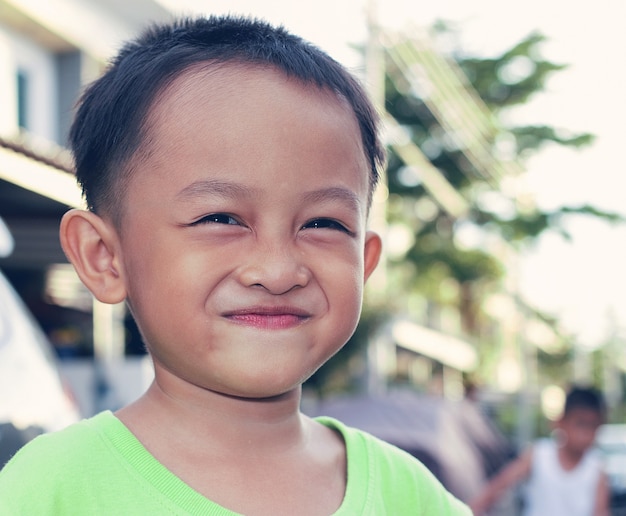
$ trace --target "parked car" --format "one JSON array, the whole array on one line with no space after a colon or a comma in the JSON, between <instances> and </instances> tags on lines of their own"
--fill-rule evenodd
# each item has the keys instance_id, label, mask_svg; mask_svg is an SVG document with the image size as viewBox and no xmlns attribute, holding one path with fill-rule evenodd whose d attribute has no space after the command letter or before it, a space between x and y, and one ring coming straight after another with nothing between
<instances>
[{"instance_id":1,"label":"parked car","mask_svg":"<svg viewBox=\"0 0 626 516\"><path fill-rule=\"evenodd\" d=\"M604 458L605 464L605 468L609 481L611 492L611 500L612 514L626 514L626 424L605 424L599 428L596 438L596 444Z\"/></svg>"},{"instance_id":2,"label":"parked car","mask_svg":"<svg viewBox=\"0 0 626 516\"><path fill-rule=\"evenodd\" d=\"M52 346L28 309L6 278L0 270L0 468L20 446L39 433L56 430L76 421L81 417L78 410L59 372ZM8 256L13 249L13 240L5 224L0 217L0 257Z\"/></svg>"}]
</instances>

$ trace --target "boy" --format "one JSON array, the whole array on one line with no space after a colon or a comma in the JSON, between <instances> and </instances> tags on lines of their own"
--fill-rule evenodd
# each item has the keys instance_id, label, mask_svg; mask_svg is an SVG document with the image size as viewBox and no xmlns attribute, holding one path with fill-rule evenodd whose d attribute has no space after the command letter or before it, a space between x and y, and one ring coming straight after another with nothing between
<instances>
[{"instance_id":1,"label":"boy","mask_svg":"<svg viewBox=\"0 0 626 516\"><path fill-rule=\"evenodd\" d=\"M602 471L600 459L591 448L594 443L597 430L604 420L604 405L601 395L594 389L575 387L568 392L562 417L555 424L555 439L542 439L506 467L489 482L482 493L469 505L476 515L483 514L507 489L528 478L523 514L529 516L592 516L609 516L609 501L608 482Z\"/></svg>"},{"instance_id":2,"label":"boy","mask_svg":"<svg viewBox=\"0 0 626 516\"><path fill-rule=\"evenodd\" d=\"M152 29L123 49L110 69L84 93L70 136L77 171L90 211L69 211L61 223L61 243L81 278L99 300L111 304L126 300L154 363L155 381L140 399L115 413L105 412L61 432L39 438L19 452L0 474L0 514L165 514L258 515L469 514L469 510L448 494L424 467L400 451L331 419L310 420L299 412L301 384L349 339L360 313L363 284L377 264L381 250L381 238L365 229L367 214L383 157L374 111L361 87L346 70L319 50L287 32L253 20L225 17L182 21Z\"/></svg>"}]
</instances>

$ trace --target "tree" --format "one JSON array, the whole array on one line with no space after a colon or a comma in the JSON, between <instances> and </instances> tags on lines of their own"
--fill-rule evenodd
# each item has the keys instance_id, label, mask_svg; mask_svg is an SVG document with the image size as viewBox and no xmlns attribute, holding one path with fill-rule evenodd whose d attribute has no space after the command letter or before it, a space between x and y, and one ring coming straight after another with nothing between
<instances>
[{"instance_id":1,"label":"tree","mask_svg":"<svg viewBox=\"0 0 626 516\"><path fill-rule=\"evenodd\" d=\"M538 33L533 33L492 59L465 55L458 48L445 57L455 77L465 84L462 90L436 91L419 73L438 52L430 53L422 49L422 60L417 69L397 56L414 50L419 43L415 38L399 37L387 43L385 65L385 109L397 122L430 163L460 195L468 207L461 219L443 209L426 186L420 168L408 165L391 146L388 155L387 184L389 191L387 218L391 229L400 229L409 236L407 245L390 257L389 291L395 294L387 300L385 312L405 311L412 298L418 298L429 318L424 323L437 327L437 315L447 307L459 312L462 329L468 336L478 338L485 329L482 319L482 307L486 294L500 290L505 268L501 259L486 249L484 243L495 237L516 247L531 245L544 231L554 230L569 238L561 222L568 214L583 214L613 221L622 220L620 216L589 206L569 206L551 211L543 211L534 204L509 196L502 188L502 183L521 171L520 163L549 144L581 147L593 143L593 134L570 134L563 129L544 126L507 127L500 116L512 108L523 104L541 92L552 75L564 69L566 65L549 62L541 57L540 48L546 37ZM480 107L473 113L464 113L468 118L483 119L461 139L446 121L461 115L460 110L443 105L452 97L467 94L469 102ZM363 325L368 331L359 331L348 345L347 353L334 360L312 380L315 384L328 371L341 369L343 357L353 355L362 348L373 325L366 315ZM455 36L455 31L442 22L432 27L433 40ZM478 235L481 245L467 245L466 234ZM479 141L475 149L465 144L475 137ZM502 167L502 162L517 165Z\"/></svg>"},{"instance_id":2,"label":"tree","mask_svg":"<svg viewBox=\"0 0 626 516\"><path fill-rule=\"evenodd\" d=\"M501 278L503 267L497 258L480 248L469 248L461 242L461 230L480 229L484 237L491 233L516 246L531 243L543 232L551 228L568 237L562 223L563 217L572 213L585 214L613 221L622 219L618 215L603 212L591 206L568 206L552 211L542 211L535 205L508 196L501 188L503 179L510 179L496 172L486 174L472 160L467 147L463 147L437 115L438 105L433 107L428 88L416 86L398 60L388 59L387 64L385 108L409 133L413 141L453 187L467 200L469 208L463 220L457 220L441 209L419 209L429 195L419 177L420 171L407 166L394 151L389 152L388 183L390 195L390 223L405 223L414 231L414 243L398 261L410 260L416 272L411 284L437 301L436 284L441 282L442 270L460 286L458 300L465 331L472 335L477 331L478 304L482 301L481 291ZM505 127L500 115L510 109L526 102L544 89L547 79L566 67L541 58L540 48L545 39L541 34L533 33L495 58L467 57L457 50L450 57L465 77L470 97L474 92L493 117L495 131L485 137L490 154L518 164L548 144L582 147L593 142L592 134L568 134L565 130L544 126ZM450 30L444 24L437 24L435 34L449 34ZM406 39L394 44L407 45Z\"/></svg>"}]
</instances>

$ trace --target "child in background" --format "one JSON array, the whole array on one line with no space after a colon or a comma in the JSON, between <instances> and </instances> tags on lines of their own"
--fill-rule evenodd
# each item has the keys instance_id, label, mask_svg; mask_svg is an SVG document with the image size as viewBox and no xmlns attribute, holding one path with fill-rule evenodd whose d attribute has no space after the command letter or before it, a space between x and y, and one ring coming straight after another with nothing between
<instances>
[{"instance_id":1,"label":"child in background","mask_svg":"<svg viewBox=\"0 0 626 516\"><path fill-rule=\"evenodd\" d=\"M530 516L609 516L609 491L607 478L602 470L601 459L596 451L592 450L597 430L605 418L604 402L600 393L590 388L574 387L567 393L563 414L556 423L554 439L541 439L507 466L488 483L484 490L470 505L475 515L481 515L491 507L506 490L526 480L523 515Z\"/></svg>"},{"instance_id":2,"label":"child in background","mask_svg":"<svg viewBox=\"0 0 626 516\"><path fill-rule=\"evenodd\" d=\"M269 515L468 515L470 510L449 494L419 462L398 449L329 418L309 419L300 412L301 384L344 345L354 331L360 314L364 282L377 266L382 240L365 226L384 153L379 139L376 114L361 86L343 67L313 46L279 28L243 17L215 17L184 20L152 28L125 46L103 76L87 89L81 101L70 136L77 172L89 209L68 211L61 224L61 244L85 284L102 303L128 303L154 364L155 380L142 398L114 413L104 412L59 432L40 437L24 447L0 473L0 515L124 514Z\"/></svg>"}]
</instances>

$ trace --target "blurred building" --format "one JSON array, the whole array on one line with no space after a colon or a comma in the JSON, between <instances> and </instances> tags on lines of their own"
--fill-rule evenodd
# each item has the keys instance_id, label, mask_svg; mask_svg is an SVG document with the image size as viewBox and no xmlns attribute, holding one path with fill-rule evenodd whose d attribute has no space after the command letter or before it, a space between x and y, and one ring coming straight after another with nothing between
<instances>
[{"instance_id":1,"label":"blurred building","mask_svg":"<svg viewBox=\"0 0 626 516\"><path fill-rule=\"evenodd\" d=\"M67 262L59 243L58 228L61 216L69 207L82 207L81 193L74 179L72 161L64 147L76 102L83 86L99 75L121 42L135 34L149 21L162 21L171 17L170 12L152 0L0 0L0 214L15 239L14 253L0 261L0 267L32 311L62 358L84 358L88 360L63 362L63 366L71 380L79 382L76 391L85 412L93 412L92 400L105 395L109 385L107 374L94 366L93 354L107 360L125 353L124 327L129 324L122 307L106 307L94 302ZM137 336L126 351L142 353Z\"/></svg>"},{"instance_id":2,"label":"blurred building","mask_svg":"<svg viewBox=\"0 0 626 516\"><path fill-rule=\"evenodd\" d=\"M80 206L80 195L72 175L72 162L64 149L76 101L84 84L97 77L122 39L130 37L149 20L164 20L170 14L156 2L149 0L126 2L115 0L90 1L86 0L0 0L0 96L2 103L0 122L0 213L8 223L17 241L15 255L2 265L6 268L27 266L45 269L49 264L65 262L55 234L59 216L70 206ZM36 235L25 233L36 229Z\"/></svg>"}]
</instances>

